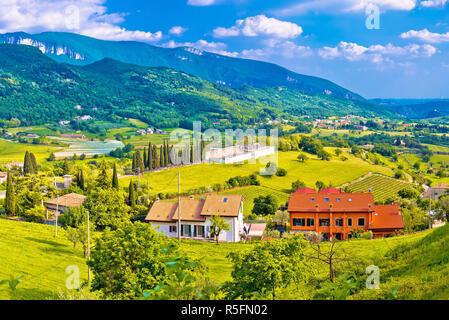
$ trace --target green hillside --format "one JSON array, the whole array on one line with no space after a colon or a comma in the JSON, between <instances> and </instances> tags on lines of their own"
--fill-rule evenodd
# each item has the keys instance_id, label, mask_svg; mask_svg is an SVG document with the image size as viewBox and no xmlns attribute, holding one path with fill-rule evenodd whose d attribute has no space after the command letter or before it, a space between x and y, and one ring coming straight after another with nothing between
<instances>
[{"instance_id":1,"label":"green hillside","mask_svg":"<svg viewBox=\"0 0 449 320\"><path fill-rule=\"evenodd\" d=\"M192 120L201 120L204 126L225 127L246 126L278 117L290 118L294 115L344 115L348 113L366 115L383 112L378 107L362 102L352 101L327 95L309 95L285 87L257 89L246 86L239 89L233 89L209 82L185 73L161 67L150 68L122 63L108 58L86 66L75 66L58 63L42 54L38 49L29 46L0 44L0 118L4 119L19 118L23 124L44 124L50 121L69 120L78 115L88 114L99 120L115 121L117 116L135 118L151 125L162 127L182 127L191 128ZM80 105L85 109L81 110L75 109L75 105Z\"/></svg>"},{"instance_id":2,"label":"green hillside","mask_svg":"<svg viewBox=\"0 0 449 320\"><path fill-rule=\"evenodd\" d=\"M362 260L366 265L375 264L380 268L380 290L363 290L350 297L356 299L384 299L388 298L407 299L449 299L449 276L447 272L449 265L449 225L432 230L406 236L374 240L364 240L344 241L339 246L352 256ZM13 295L6 285L0 286L0 299L40 299L57 298L57 294L65 290L65 281L69 275L65 272L67 267L75 265L80 268L81 282L87 278L87 270L81 249L73 247L65 238L63 229L59 228L58 237L54 238L54 227L38 224L0 219L0 280L21 277L16 291ZM223 243L218 246L214 243L185 240L181 244L181 248L192 258L202 258L211 279L220 283L230 279L232 266L226 255L233 251L248 249L252 244L243 244ZM285 295L279 298L292 299L298 298L298 294L286 288ZM324 264L320 270L320 277L325 279L327 270ZM304 288L305 293L313 288ZM393 297L390 292L397 292ZM208 253L205 257L204 252Z\"/></svg>"},{"instance_id":3,"label":"green hillside","mask_svg":"<svg viewBox=\"0 0 449 320\"><path fill-rule=\"evenodd\" d=\"M152 67L167 67L185 72L215 83L220 83L228 87L238 88L245 85L256 87L264 87L283 86L304 91L308 93L319 94L330 92L336 96L350 99L363 100L360 96L327 80L319 78L295 73L274 64L252 60L234 58L206 52L197 49L181 47L172 49L153 46L145 43L132 41L110 41L100 40L76 34L69 33L47 32L33 35L21 32L0 35L0 43L20 44L27 40L26 42L43 49L47 55L56 61L78 65L87 65L108 58L127 63ZM64 53L57 54L58 49Z\"/></svg>"}]
</instances>

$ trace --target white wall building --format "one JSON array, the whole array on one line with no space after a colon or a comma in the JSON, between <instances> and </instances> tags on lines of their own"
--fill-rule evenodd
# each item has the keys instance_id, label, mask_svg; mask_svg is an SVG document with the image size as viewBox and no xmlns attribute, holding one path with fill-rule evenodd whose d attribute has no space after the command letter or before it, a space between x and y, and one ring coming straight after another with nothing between
<instances>
[{"instance_id":1,"label":"white wall building","mask_svg":"<svg viewBox=\"0 0 449 320\"><path fill-rule=\"evenodd\" d=\"M219 241L226 242L239 242L243 231L243 206L244 198L240 195L209 195L204 199L181 199L181 234L182 238L188 238L198 240L216 240L210 236L210 229L212 224L210 218L215 215L223 217L230 226L230 231L224 231L220 234ZM159 232L171 237L177 237L178 233L178 202L164 202L158 201L153 204L145 220L151 223Z\"/></svg>"}]
</instances>

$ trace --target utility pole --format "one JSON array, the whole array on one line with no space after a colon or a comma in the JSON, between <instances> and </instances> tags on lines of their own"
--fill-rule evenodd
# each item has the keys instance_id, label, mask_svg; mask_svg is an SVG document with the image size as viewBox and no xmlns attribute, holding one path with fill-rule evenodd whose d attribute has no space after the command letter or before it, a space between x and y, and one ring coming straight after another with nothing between
<instances>
[{"instance_id":1,"label":"utility pole","mask_svg":"<svg viewBox=\"0 0 449 320\"><path fill-rule=\"evenodd\" d=\"M147 202L149 206L150 200L149 202L150 195L150 191L149 178L147 178Z\"/></svg>"},{"instance_id":2,"label":"utility pole","mask_svg":"<svg viewBox=\"0 0 449 320\"><path fill-rule=\"evenodd\" d=\"M57 200L56 208L55 219L55 237L57 237L58 220L59 210L59 196L58 189L56 181L56 178L54 178L55 188L56 186Z\"/></svg>"},{"instance_id":3,"label":"utility pole","mask_svg":"<svg viewBox=\"0 0 449 320\"><path fill-rule=\"evenodd\" d=\"M90 227L89 216L89 212L87 209L87 237L88 235L87 244L87 256L89 262L90 260ZM91 273L90 266L88 266L88 283L90 283L91 279Z\"/></svg>"},{"instance_id":4,"label":"utility pole","mask_svg":"<svg viewBox=\"0 0 449 320\"><path fill-rule=\"evenodd\" d=\"M181 205L181 201L180 186L180 173L178 170L178 240L182 239L181 238L181 208L180 210Z\"/></svg>"}]
</instances>

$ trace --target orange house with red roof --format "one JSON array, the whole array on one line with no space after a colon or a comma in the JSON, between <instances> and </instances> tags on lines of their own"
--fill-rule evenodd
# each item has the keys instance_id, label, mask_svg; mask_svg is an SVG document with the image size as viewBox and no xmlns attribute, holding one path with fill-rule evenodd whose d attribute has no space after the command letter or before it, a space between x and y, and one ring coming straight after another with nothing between
<instances>
[{"instance_id":1,"label":"orange house with red roof","mask_svg":"<svg viewBox=\"0 0 449 320\"><path fill-rule=\"evenodd\" d=\"M400 206L396 204L390 205L375 205L372 193L343 193L336 189L332 188L326 188L317 193L314 189L302 188L291 194L288 206L288 211L290 214L290 221L291 231L301 232L314 231L322 234L324 240L334 239L343 240L351 238L351 230L356 229L361 229L366 231L371 230L376 238L392 234L404 228Z\"/></svg>"}]
</instances>

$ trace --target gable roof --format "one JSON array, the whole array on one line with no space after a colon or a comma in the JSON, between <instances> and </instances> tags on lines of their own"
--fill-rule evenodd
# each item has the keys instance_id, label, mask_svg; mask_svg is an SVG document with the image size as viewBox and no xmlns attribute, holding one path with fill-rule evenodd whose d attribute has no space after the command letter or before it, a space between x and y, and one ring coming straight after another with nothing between
<instances>
[{"instance_id":1,"label":"gable roof","mask_svg":"<svg viewBox=\"0 0 449 320\"><path fill-rule=\"evenodd\" d=\"M49 200L44 203L46 204L57 205L65 207L79 207L83 204L87 197L86 196L74 193L72 193L60 197Z\"/></svg>"},{"instance_id":2,"label":"gable roof","mask_svg":"<svg viewBox=\"0 0 449 320\"><path fill-rule=\"evenodd\" d=\"M208 195L205 200L203 199L181 199L181 220L186 221L195 221L204 222L207 216L217 215L227 217L237 217L240 211L241 202L245 199L240 195ZM146 221L163 222L174 222L178 220L178 202L166 202L156 201L149 211L145 219Z\"/></svg>"},{"instance_id":3,"label":"gable roof","mask_svg":"<svg viewBox=\"0 0 449 320\"><path fill-rule=\"evenodd\" d=\"M376 205L372 223L370 226L370 229L404 229L404 225L400 207L397 203L392 205Z\"/></svg>"},{"instance_id":4,"label":"gable roof","mask_svg":"<svg viewBox=\"0 0 449 320\"><path fill-rule=\"evenodd\" d=\"M209 195L207 196L202 210L201 215L205 216L209 216L216 215L230 217L237 217L239 213L241 204L244 200L243 196L239 195L232 195L234 194L226 195L215 194L213 195Z\"/></svg>"},{"instance_id":5,"label":"gable roof","mask_svg":"<svg viewBox=\"0 0 449 320\"><path fill-rule=\"evenodd\" d=\"M352 193L330 194L309 194L293 193L290 197L288 208L288 212L330 212L332 208L332 212L368 212L374 210L374 201L372 193Z\"/></svg>"},{"instance_id":6,"label":"gable roof","mask_svg":"<svg viewBox=\"0 0 449 320\"><path fill-rule=\"evenodd\" d=\"M430 188L434 189L449 189L449 186L447 184L443 183L440 183L436 185Z\"/></svg>"}]
</instances>

